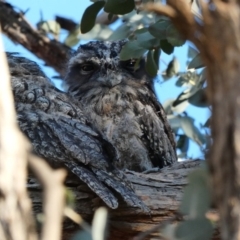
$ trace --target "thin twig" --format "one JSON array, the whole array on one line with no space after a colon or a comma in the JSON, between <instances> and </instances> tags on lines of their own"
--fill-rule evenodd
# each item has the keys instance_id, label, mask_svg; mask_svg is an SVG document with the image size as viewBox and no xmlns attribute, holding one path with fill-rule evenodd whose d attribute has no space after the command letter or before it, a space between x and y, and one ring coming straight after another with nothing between
<instances>
[{"instance_id":1,"label":"thin twig","mask_svg":"<svg viewBox=\"0 0 240 240\"><path fill-rule=\"evenodd\" d=\"M43 186L44 190L44 209L45 219L42 231L41 240L50 240L48 239L56 240L61 240L62 224L63 216L64 212L65 198L65 191L63 183L66 176L66 171L62 169L56 170L52 170L46 162L36 156L30 155L28 162L30 167L33 171Z\"/></svg>"}]
</instances>

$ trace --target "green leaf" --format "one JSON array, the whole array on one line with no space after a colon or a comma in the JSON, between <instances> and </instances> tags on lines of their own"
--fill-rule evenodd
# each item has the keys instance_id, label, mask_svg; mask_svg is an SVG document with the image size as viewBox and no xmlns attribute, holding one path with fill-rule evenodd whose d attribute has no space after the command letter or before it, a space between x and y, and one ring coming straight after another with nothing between
<instances>
[{"instance_id":1,"label":"green leaf","mask_svg":"<svg viewBox=\"0 0 240 240\"><path fill-rule=\"evenodd\" d=\"M172 107L172 103L176 100L174 99L169 99L165 101L162 105L164 109L166 114L168 115L173 114Z\"/></svg>"},{"instance_id":2,"label":"green leaf","mask_svg":"<svg viewBox=\"0 0 240 240\"><path fill-rule=\"evenodd\" d=\"M208 174L207 169L203 167L199 169L194 171L188 176L189 180L189 184L185 187L182 201L180 207L180 212L185 215L189 215L187 216L192 219L201 217L205 217L206 212L209 210L211 202L210 180L208 176Z\"/></svg>"},{"instance_id":3,"label":"green leaf","mask_svg":"<svg viewBox=\"0 0 240 240\"><path fill-rule=\"evenodd\" d=\"M198 55L196 55L190 63L188 67L188 69L194 68L195 69L201 68L204 67L204 63L203 65L202 60L200 56L200 52Z\"/></svg>"},{"instance_id":4,"label":"green leaf","mask_svg":"<svg viewBox=\"0 0 240 240\"><path fill-rule=\"evenodd\" d=\"M207 102L206 91L205 87L204 89L200 89L193 95L188 99L188 102L193 105L199 107L207 107L210 105Z\"/></svg>"},{"instance_id":5,"label":"green leaf","mask_svg":"<svg viewBox=\"0 0 240 240\"><path fill-rule=\"evenodd\" d=\"M210 240L212 236L213 232L213 227L211 223L208 219L204 218L198 218L200 219L188 220L180 223L175 232L176 240Z\"/></svg>"},{"instance_id":6,"label":"green leaf","mask_svg":"<svg viewBox=\"0 0 240 240\"><path fill-rule=\"evenodd\" d=\"M158 48L160 47L160 43L158 39L157 39L153 36L147 31L143 31L143 29L140 34L136 31L135 33L137 36L138 45L143 48L150 50L153 49Z\"/></svg>"},{"instance_id":7,"label":"green leaf","mask_svg":"<svg viewBox=\"0 0 240 240\"><path fill-rule=\"evenodd\" d=\"M181 204L179 209L182 214L187 215L192 219L201 217L205 217L206 212L209 210L211 203L211 195L209 179L208 174L206 167L202 167L202 168L196 170L189 174L188 178L189 180L189 184L185 187Z\"/></svg>"},{"instance_id":8,"label":"green leaf","mask_svg":"<svg viewBox=\"0 0 240 240\"><path fill-rule=\"evenodd\" d=\"M166 76L169 78L173 77L173 76L177 75L180 69L180 65L178 60L176 60L178 59L174 57L173 60L170 61L165 72L166 72Z\"/></svg>"},{"instance_id":9,"label":"green leaf","mask_svg":"<svg viewBox=\"0 0 240 240\"><path fill-rule=\"evenodd\" d=\"M113 32L108 39L109 40L113 41L126 38L128 37L130 29L130 26L127 24L123 24L114 31Z\"/></svg>"},{"instance_id":10,"label":"green leaf","mask_svg":"<svg viewBox=\"0 0 240 240\"><path fill-rule=\"evenodd\" d=\"M82 17L80 26L81 32L82 34L89 32L94 26L96 18L99 12L103 7L105 5L105 1L99 1L94 3L86 9Z\"/></svg>"},{"instance_id":11,"label":"green leaf","mask_svg":"<svg viewBox=\"0 0 240 240\"><path fill-rule=\"evenodd\" d=\"M147 50L138 45L138 42L136 41L130 41L126 43L122 49L120 55L120 59L123 60L127 60L131 58L138 58L142 57L142 56Z\"/></svg>"},{"instance_id":12,"label":"green leaf","mask_svg":"<svg viewBox=\"0 0 240 240\"><path fill-rule=\"evenodd\" d=\"M173 54L174 48L166 39L163 40L161 40L160 43L161 48L166 54L170 55L172 52Z\"/></svg>"},{"instance_id":13,"label":"green leaf","mask_svg":"<svg viewBox=\"0 0 240 240\"><path fill-rule=\"evenodd\" d=\"M70 47L72 47L78 44L80 40L79 36L80 34L80 29L78 26L76 29L70 32L69 33L67 37L64 41L64 44Z\"/></svg>"},{"instance_id":14,"label":"green leaf","mask_svg":"<svg viewBox=\"0 0 240 240\"><path fill-rule=\"evenodd\" d=\"M155 77L157 75L158 67L155 62L154 57L154 52L153 50L149 50L147 56L147 61L145 67L145 68L147 72L151 77Z\"/></svg>"},{"instance_id":15,"label":"green leaf","mask_svg":"<svg viewBox=\"0 0 240 240\"><path fill-rule=\"evenodd\" d=\"M55 35L59 35L61 28L60 24L57 22L53 20L49 20L47 21L43 21L37 24L38 28L38 29L42 30L47 33L51 33Z\"/></svg>"},{"instance_id":16,"label":"green leaf","mask_svg":"<svg viewBox=\"0 0 240 240\"><path fill-rule=\"evenodd\" d=\"M81 35L81 39L87 40L91 39L100 40L105 40L109 38L112 33L112 31L109 27L109 26L97 24L96 23L92 30L85 34L83 34Z\"/></svg>"},{"instance_id":17,"label":"green leaf","mask_svg":"<svg viewBox=\"0 0 240 240\"><path fill-rule=\"evenodd\" d=\"M115 14L122 15L126 14L130 12L135 9L135 4L134 0L107 0L107 1L104 7L104 11L110 13Z\"/></svg>"},{"instance_id":18,"label":"green leaf","mask_svg":"<svg viewBox=\"0 0 240 240\"><path fill-rule=\"evenodd\" d=\"M177 146L175 146L181 150L181 152L186 153L188 151L189 145L189 138L185 135L181 134L179 137L178 141L177 142Z\"/></svg>"},{"instance_id":19,"label":"green leaf","mask_svg":"<svg viewBox=\"0 0 240 240\"><path fill-rule=\"evenodd\" d=\"M172 114L173 115L168 115L167 117L171 127L175 133L176 132L178 131L178 130L181 126L181 121L179 117L179 116L174 115Z\"/></svg>"},{"instance_id":20,"label":"green leaf","mask_svg":"<svg viewBox=\"0 0 240 240\"><path fill-rule=\"evenodd\" d=\"M156 23L151 25L148 29L151 34L155 37L161 40L166 39L167 37L167 28L171 25L171 21L167 20L160 20L160 21Z\"/></svg>"},{"instance_id":21,"label":"green leaf","mask_svg":"<svg viewBox=\"0 0 240 240\"><path fill-rule=\"evenodd\" d=\"M185 42L185 41L174 26L172 24L168 26L166 34L167 34L167 39L170 44L174 46L182 46Z\"/></svg>"},{"instance_id":22,"label":"green leaf","mask_svg":"<svg viewBox=\"0 0 240 240\"><path fill-rule=\"evenodd\" d=\"M173 102L172 109L174 112L179 114L185 111L189 104L188 101L184 100L182 101L178 99L177 99Z\"/></svg>"},{"instance_id":23,"label":"green leaf","mask_svg":"<svg viewBox=\"0 0 240 240\"><path fill-rule=\"evenodd\" d=\"M186 116L182 117L180 117L181 122L181 126L185 134L194 141L201 146L202 145L206 142L205 138L199 130L194 124L194 119L190 117Z\"/></svg>"},{"instance_id":24,"label":"green leaf","mask_svg":"<svg viewBox=\"0 0 240 240\"><path fill-rule=\"evenodd\" d=\"M158 67L159 69L159 60L161 52L162 51L158 48L157 47L154 51L154 57L153 55L154 59L154 60L156 64Z\"/></svg>"},{"instance_id":25,"label":"green leaf","mask_svg":"<svg viewBox=\"0 0 240 240\"><path fill-rule=\"evenodd\" d=\"M211 117L209 117L203 126L204 127L208 127L209 129L211 121Z\"/></svg>"},{"instance_id":26,"label":"green leaf","mask_svg":"<svg viewBox=\"0 0 240 240\"><path fill-rule=\"evenodd\" d=\"M189 45L188 52L188 56L187 54L188 58L193 58L200 53L195 49L190 46Z\"/></svg>"},{"instance_id":27,"label":"green leaf","mask_svg":"<svg viewBox=\"0 0 240 240\"><path fill-rule=\"evenodd\" d=\"M199 77L201 76L197 74L196 71L189 71L185 73L181 73L180 76L176 82L176 86L197 86L199 82ZM195 90L194 94L196 92Z\"/></svg>"}]
</instances>

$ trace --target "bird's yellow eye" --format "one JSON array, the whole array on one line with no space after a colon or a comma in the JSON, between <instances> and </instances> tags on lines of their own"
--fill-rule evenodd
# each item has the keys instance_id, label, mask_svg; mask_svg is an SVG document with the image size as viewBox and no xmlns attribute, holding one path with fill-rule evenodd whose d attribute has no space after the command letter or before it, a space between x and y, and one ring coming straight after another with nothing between
<instances>
[{"instance_id":1,"label":"bird's yellow eye","mask_svg":"<svg viewBox=\"0 0 240 240\"><path fill-rule=\"evenodd\" d=\"M82 64L80 67L80 73L83 74L88 74L94 70L95 68L93 64L89 63L84 63L86 64Z\"/></svg>"}]
</instances>

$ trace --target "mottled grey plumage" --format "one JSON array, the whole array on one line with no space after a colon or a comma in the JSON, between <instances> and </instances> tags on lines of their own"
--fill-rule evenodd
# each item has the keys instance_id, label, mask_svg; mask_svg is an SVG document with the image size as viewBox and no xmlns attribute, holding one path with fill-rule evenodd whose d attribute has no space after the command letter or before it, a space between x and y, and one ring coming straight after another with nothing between
<instances>
[{"instance_id":1,"label":"mottled grey plumage","mask_svg":"<svg viewBox=\"0 0 240 240\"><path fill-rule=\"evenodd\" d=\"M152 89L153 82L146 73L144 68L145 60L141 60L137 69L135 69L135 60L124 61L120 61L119 54L126 41L107 42L97 41L80 46L75 54L69 61L66 81L69 87L68 92L84 106L83 110L91 120L94 125L116 149L118 160L113 163L119 168L140 171L149 170L155 167L161 167L169 165L177 160L175 149L175 144L173 135L168 123L163 109L161 105L157 100Z\"/></svg>"},{"instance_id":2,"label":"mottled grey plumage","mask_svg":"<svg viewBox=\"0 0 240 240\"><path fill-rule=\"evenodd\" d=\"M108 187L112 188L119 193L127 203L131 206L139 207L146 210L144 205L125 180L123 173L113 166L112 161L114 161L115 151L113 146L103 138L99 132L94 128L82 111L80 103L54 87L46 77L37 64L23 57L18 57L13 54L8 54L8 59L10 67L12 86L15 100L15 104L20 128L25 133L32 143L33 149L35 153L44 158L54 165L66 167L75 174L93 190L97 194L104 200L106 204L112 208L118 207L118 201L112 192Z\"/></svg>"}]
</instances>

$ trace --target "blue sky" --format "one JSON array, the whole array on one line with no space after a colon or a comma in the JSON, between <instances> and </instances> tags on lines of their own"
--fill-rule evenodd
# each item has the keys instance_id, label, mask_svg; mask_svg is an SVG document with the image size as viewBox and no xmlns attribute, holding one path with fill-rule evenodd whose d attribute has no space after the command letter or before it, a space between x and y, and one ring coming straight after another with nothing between
<instances>
[{"instance_id":1,"label":"blue sky","mask_svg":"<svg viewBox=\"0 0 240 240\"><path fill-rule=\"evenodd\" d=\"M20 0L9 0L8 2L13 5L24 11L28 10L25 15L29 22L34 26L39 22L42 14L43 20L51 20L55 19L55 15L63 16L71 19L79 23L84 10L92 3L88 0L70 1L62 0L36 0L32 1ZM37 62L43 69L50 79L53 76L57 75L55 71L48 67L44 66L44 62L36 57L30 52L21 46L13 43L4 36L3 38L6 51L13 52L19 52L23 56ZM167 99L174 98L183 91L183 88L175 87L175 80L171 80L163 83L156 83L155 85L157 92L159 98L162 103ZM165 70L166 66L164 63L168 63L173 57L173 55L180 61L181 71L185 71L187 57L187 53L188 47L175 48L174 54L172 55L161 54L160 68ZM206 120L209 113L206 108L198 108L190 105L187 109L187 114L195 119L196 126L200 126L200 124L204 124ZM189 156L195 158L201 156L201 153L199 148L196 144L191 141L190 146ZM63 39L63 35L61 39Z\"/></svg>"}]
</instances>

